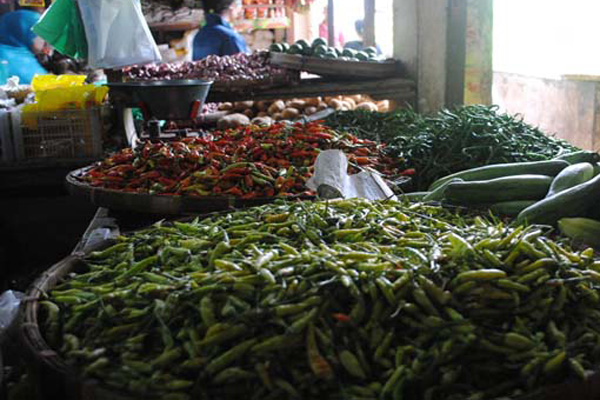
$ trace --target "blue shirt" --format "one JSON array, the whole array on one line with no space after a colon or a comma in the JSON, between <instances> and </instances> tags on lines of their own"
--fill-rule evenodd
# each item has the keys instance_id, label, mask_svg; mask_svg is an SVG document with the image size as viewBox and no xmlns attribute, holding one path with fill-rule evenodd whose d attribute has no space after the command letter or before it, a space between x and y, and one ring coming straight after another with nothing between
<instances>
[{"instance_id":1,"label":"blue shirt","mask_svg":"<svg viewBox=\"0 0 600 400\"><path fill-rule=\"evenodd\" d=\"M41 14L28 10L20 10L7 13L0 17L0 60L4 60L8 61L8 76L18 76L22 84L29 84L35 74L47 74L46 70L40 65L32 51L31 47L36 36L32 29L39 19Z\"/></svg>"},{"instance_id":2,"label":"blue shirt","mask_svg":"<svg viewBox=\"0 0 600 400\"><path fill-rule=\"evenodd\" d=\"M206 14L206 25L198 31L193 42L193 60L203 59L209 55L216 55L221 56L226 55L230 55L242 52L249 52L248 48L242 36L233 30L233 29L221 16L214 14Z\"/></svg>"}]
</instances>

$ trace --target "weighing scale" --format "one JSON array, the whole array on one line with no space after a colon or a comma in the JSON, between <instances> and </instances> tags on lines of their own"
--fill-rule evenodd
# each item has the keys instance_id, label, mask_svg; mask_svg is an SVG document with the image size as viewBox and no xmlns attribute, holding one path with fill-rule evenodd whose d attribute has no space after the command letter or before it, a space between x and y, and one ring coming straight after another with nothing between
<instances>
[{"instance_id":1,"label":"weighing scale","mask_svg":"<svg viewBox=\"0 0 600 400\"><path fill-rule=\"evenodd\" d=\"M140 139L168 139L198 135L197 119L213 82L201 80L158 80L160 81L124 82L108 83L111 101L119 109L125 133L130 146L134 148ZM144 122L140 133L137 132L133 115L133 108L139 108L143 114Z\"/></svg>"}]
</instances>

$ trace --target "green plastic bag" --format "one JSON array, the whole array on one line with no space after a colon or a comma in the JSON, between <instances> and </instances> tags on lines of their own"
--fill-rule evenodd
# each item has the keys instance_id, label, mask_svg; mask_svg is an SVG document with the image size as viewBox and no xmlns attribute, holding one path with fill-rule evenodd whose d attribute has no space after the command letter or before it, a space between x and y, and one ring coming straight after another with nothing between
<instances>
[{"instance_id":1,"label":"green plastic bag","mask_svg":"<svg viewBox=\"0 0 600 400\"><path fill-rule=\"evenodd\" d=\"M35 33L46 41L62 54L78 59L82 59L87 58L88 49L86 35L78 8L74 0L55 0L44 14L40 20L32 29Z\"/></svg>"}]
</instances>

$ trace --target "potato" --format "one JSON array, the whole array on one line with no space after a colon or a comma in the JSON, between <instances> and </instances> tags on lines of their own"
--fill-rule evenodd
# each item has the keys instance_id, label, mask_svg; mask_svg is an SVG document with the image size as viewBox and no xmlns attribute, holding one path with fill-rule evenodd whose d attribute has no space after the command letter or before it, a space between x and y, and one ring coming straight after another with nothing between
<instances>
[{"instance_id":1,"label":"potato","mask_svg":"<svg viewBox=\"0 0 600 400\"><path fill-rule=\"evenodd\" d=\"M358 104L362 102L368 100L364 98L367 97L368 99L368 96L362 95L354 95L350 96L347 96L354 100L355 104Z\"/></svg>"},{"instance_id":2,"label":"potato","mask_svg":"<svg viewBox=\"0 0 600 400\"><path fill-rule=\"evenodd\" d=\"M230 102L226 102L219 104L218 110L221 111L229 111L233 109L233 104Z\"/></svg>"},{"instance_id":3,"label":"potato","mask_svg":"<svg viewBox=\"0 0 600 400\"><path fill-rule=\"evenodd\" d=\"M276 113L272 115L271 118L276 121L279 121L283 119L282 114L283 113Z\"/></svg>"},{"instance_id":4,"label":"potato","mask_svg":"<svg viewBox=\"0 0 600 400\"><path fill-rule=\"evenodd\" d=\"M354 99L352 97L346 96L348 97L344 97L343 100L344 102L348 103L350 109L354 109L356 107L356 103Z\"/></svg>"},{"instance_id":5,"label":"potato","mask_svg":"<svg viewBox=\"0 0 600 400\"><path fill-rule=\"evenodd\" d=\"M304 98L305 104L308 108L308 106L318 107L322 100L321 97L317 97L313 98L309 98L305 99Z\"/></svg>"},{"instance_id":6,"label":"potato","mask_svg":"<svg viewBox=\"0 0 600 400\"><path fill-rule=\"evenodd\" d=\"M284 109L282 113L282 118L292 120L298 118L300 114L300 112L298 109L291 107Z\"/></svg>"},{"instance_id":7,"label":"potato","mask_svg":"<svg viewBox=\"0 0 600 400\"><path fill-rule=\"evenodd\" d=\"M250 124L250 120L246 115L237 113L235 114L231 114L224 117L220 119L217 123L217 129L226 129L249 125Z\"/></svg>"},{"instance_id":8,"label":"potato","mask_svg":"<svg viewBox=\"0 0 600 400\"><path fill-rule=\"evenodd\" d=\"M233 109L236 111L241 112L245 110L253 107L254 103L253 101L242 101L238 102L235 102L233 105Z\"/></svg>"},{"instance_id":9,"label":"potato","mask_svg":"<svg viewBox=\"0 0 600 400\"><path fill-rule=\"evenodd\" d=\"M359 104L358 104L356 108L357 109L359 109L371 111L378 111L378 108L376 104L372 102L363 102Z\"/></svg>"},{"instance_id":10,"label":"potato","mask_svg":"<svg viewBox=\"0 0 600 400\"><path fill-rule=\"evenodd\" d=\"M271 104L268 109L268 113L272 116L277 113L281 113L285 108L285 104L282 100L278 100Z\"/></svg>"},{"instance_id":11,"label":"potato","mask_svg":"<svg viewBox=\"0 0 600 400\"><path fill-rule=\"evenodd\" d=\"M384 100L376 103L377 107L379 112L388 112L390 109L390 104L389 100Z\"/></svg>"},{"instance_id":12,"label":"potato","mask_svg":"<svg viewBox=\"0 0 600 400\"><path fill-rule=\"evenodd\" d=\"M320 111L325 109L329 107L328 106L325 102L320 102L317 107L317 111Z\"/></svg>"},{"instance_id":13,"label":"potato","mask_svg":"<svg viewBox=\"0 0 600 400\"><path fill-rule=\"evenodd\" d=\"M269 114L265 111L261 111L257 113L256 117L262 118L263 117L269 117Z\"/></svg>"},{"instance_id":14,"label":"potato","mask_svg":"<svg viewBox=\"0 0 600 400\"><path fill-rule=\"evenodd\" d=\"M313 106L309 106L305 108L303 112L306 116L309 116L316 113L317 111L317 107Z\"/></svg>"},{"instance_id":15,"label":"potato","mask_svg":"<svg viewBox=\"0 0 600 400\"><path fill-rule=\"evenodd\" d=\"M267 111L269 107L271 104L271 102L267 101L256 101L254 105L257 110L262 112Z\"/></svg>"},{"instance_id":16,"label":"potato","mask_svg":"<svg viewBox=\"0 0 600 400\"><path fill-rule=\"evenodd\" d=\"M340 110L344 105L340 100L336 99L331 99L328 103L327 101L327 105L335 110Z\"/></svg>"},{"instance_id":17,"label":"potato","mask_svg":"<svg viewBox=\"0 0 600 400\"><path fill-rule=\"evenodd\" d=\"M303 100L295 99L290 102L289 101L288 107L300 110L304 109L306 105L306 102Z\"/></svg>"},{"instance_id":18,"label":"potato","mask_svg":"<svg viewBox=\"0 0 600 400\"><path fill-rule=\"evenodd\" d=\"M351 106L351 104L345 101L341 101L342 107L348 110L354 109Z\"/></svg>"},{"instance_id":19,"label":"potato","mask_svg":"<svg viewBox=\"0 0 600 400\"><path fill-rule=\"evenodd\" d=\"M252 119L251 123L256 125L263 126L268 126L272 124L274 120L267 116L263 117L257 117L253 119Z\"/></svg>"},{"instance_id":20,"label":"potato","mask_svg":"<svg viewBox=\"0 0 600 400\"><path fill-rule=\"evenodd\" d=\"M243 114L247 116L247 117L251 119L255 117L255 114L253 110L249 108L249 109L244 110Z\"/></svg>"}]
</instances>

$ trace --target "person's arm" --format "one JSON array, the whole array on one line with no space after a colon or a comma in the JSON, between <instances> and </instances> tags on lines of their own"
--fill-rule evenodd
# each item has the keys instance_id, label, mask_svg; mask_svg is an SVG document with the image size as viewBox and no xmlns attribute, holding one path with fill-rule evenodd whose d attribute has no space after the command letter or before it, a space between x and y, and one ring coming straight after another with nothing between
<instances>
[{"instance_id":1,"label":"person's arm","mask_svg":"<svg viewBox=\"0 0 600 400\"><path fill-rule=\"evenodd\" d=\"M46 44L44 40L37 36L35 38L34 36L30 49L33 53L37 55L42 53L44 49Z\"/></svg>"}]
</instances>

